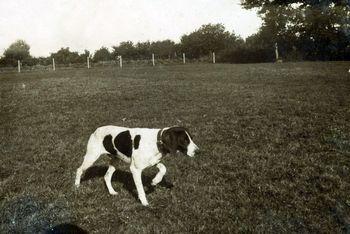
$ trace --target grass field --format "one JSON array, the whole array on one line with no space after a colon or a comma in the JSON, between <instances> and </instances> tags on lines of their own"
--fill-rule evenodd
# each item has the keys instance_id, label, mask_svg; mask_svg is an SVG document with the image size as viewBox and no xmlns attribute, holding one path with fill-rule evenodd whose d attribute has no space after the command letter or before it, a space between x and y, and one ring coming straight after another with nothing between
<instances>
[{"instance_id":1,"label":"grass field","mask_svg":"<svg viewBox=\"0 0 350 234\"><path fill-rule=\"evenodd\" d=\"M333 233L350 232L350 82L349 63L343 62L255 64L239 65L206 64L178 66L136 67L64 70L26 73L0 74L0 103L1 107L0 124L0 232L32 230L38 231L62 223L72 223L91 233L144 232L168 233L175 232L316 232ZM107 169L108 157L102 157L86 174L78 191L74 187L75 171L82 161L88 137L97 127L109 124L136 127L161 127L180 125L188 127L201 151L197 158L170 156L163 159L168 170L163 184L153 189L150 184L158 169L151 168L144 171L143 178L150 207L143 207L136 197L136 189L127 165L121 162L113 178L113 187L120 193L114 197L109 194L104 184L103 175Z\"/></svg>"}]
</instances>

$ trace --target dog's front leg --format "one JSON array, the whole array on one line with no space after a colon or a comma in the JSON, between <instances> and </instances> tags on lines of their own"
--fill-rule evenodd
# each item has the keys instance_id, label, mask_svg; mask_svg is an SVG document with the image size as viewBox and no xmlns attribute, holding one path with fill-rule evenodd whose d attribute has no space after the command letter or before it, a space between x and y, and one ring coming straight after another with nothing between
<instances>
[{"instance_id":1,"label":"dog's front leg","mask_svg":"<svg viewBox=\"0 0 350 234\"><path fill-rule=\"evenodd\" d=\"M159 163L156 165L159 170L159 171L155 177L153 178L152 183L153 186L157 185L163 178L166 172L166 167L161 163Z\"/></svg>"},{"instance_id":2,"label":"dog's front leg","mask_svg":"<svg viewBox=\"0 0 350 234\"><path fill-rule=\"evenodd\" d=\"M136 166L132 163L130 167L130 170L132 173L135 185L138 193L138 197L140 200L142 204L142 205L147 206L148 204L144 190L142 182L142 178L141 177L142 173L142 169L139 169L135 167Z\"/></svg>"}]
</instances>

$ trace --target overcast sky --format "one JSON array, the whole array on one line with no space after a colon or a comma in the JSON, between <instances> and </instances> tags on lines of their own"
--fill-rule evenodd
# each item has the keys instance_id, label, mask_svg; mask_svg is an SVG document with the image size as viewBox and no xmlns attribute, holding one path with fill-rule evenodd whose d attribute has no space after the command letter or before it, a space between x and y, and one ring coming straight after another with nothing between
<instances>
[{"instance_id":1,"label":"overcast sky","mask_svg":"<svg viewBox=\"0 0 350 234\"><path fill-rule=\"evenodd\" d=\"M111 47L118 44L122 41L130 40L134 42L150 40L151 41L169 39L179 42L182 35L192 32L203 24L212 23L223 23L227 31L234 32L244 38L256 32L262 23L255 11L242 9L239 0L178 0L174 1L158 0L0 0L0 56L7 47L17 39L24 39L31 47L31 54L35 56L46 56L62 47L70 47L71 51L77 51L82 52L87 49L93 52L103 46Z\"/></svg>"}]
</instances>

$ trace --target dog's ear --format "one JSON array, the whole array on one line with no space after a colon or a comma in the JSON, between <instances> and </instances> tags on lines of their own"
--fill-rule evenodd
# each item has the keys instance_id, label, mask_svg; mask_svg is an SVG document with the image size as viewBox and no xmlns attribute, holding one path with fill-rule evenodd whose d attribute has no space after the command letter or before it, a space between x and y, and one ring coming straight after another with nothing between
<instances>
[{"instance_id":1,"label":"dog's ear","mask_svg":"<svg viewBox=\"0 0 350 234\"><path fill-rule=\"evenodd\" d=\"M170 129L164 130L162 134L162 141L166 150L170 153L173 154L175 154L177 150L177 140L175 134L171 131L171 127Z\"/></svg>"},{"instance_id":2,"label":"dog's ear","mask_svg":"<svg viewBox=\"0 0 350 234\"><path fill-rule=\"evenodd\" d=\"M185 128L181 127L171 127L163 132L162 136L162 140L164 144L166 149L172 154L174 154L179 150L184 151L185 148L187 152L187 145L189 144L189 140L186 133L187 132Z\"/></svg>"}]
</instances>

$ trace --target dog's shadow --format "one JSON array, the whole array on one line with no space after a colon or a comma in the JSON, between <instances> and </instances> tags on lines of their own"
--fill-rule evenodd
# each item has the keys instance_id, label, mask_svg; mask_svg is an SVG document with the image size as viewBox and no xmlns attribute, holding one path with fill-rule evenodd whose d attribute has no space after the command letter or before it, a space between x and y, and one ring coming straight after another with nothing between
<instances>
[{"instance_id":1,"label":"dog's shadow","mask_svg":"<svg viewBox=\"0 0 350 234\"><path fill-rule=\"evenodd\" d=\"M127 190L131 195L138 199L138 197L136 189L131 172L126 171L118 169L117 168L113 175L112 180L112 181L116 181L121 183L123 184L123 188ZM84 175L81 180L82 182L85 181L90 180L97 177L104 177L108 168L107 166L93 166L86 170L86 171ZM142 175L142 181L145 188L146 186L145 193L149 194L155 191L155 186L151 185L152 180L155 175L151 176L147 175ZM172 183L167 181L167 180L164 176L163 179L157 186L160 186L165 188L170 189L174 186L173 185Z\"/></svg>"}]
</instances>

